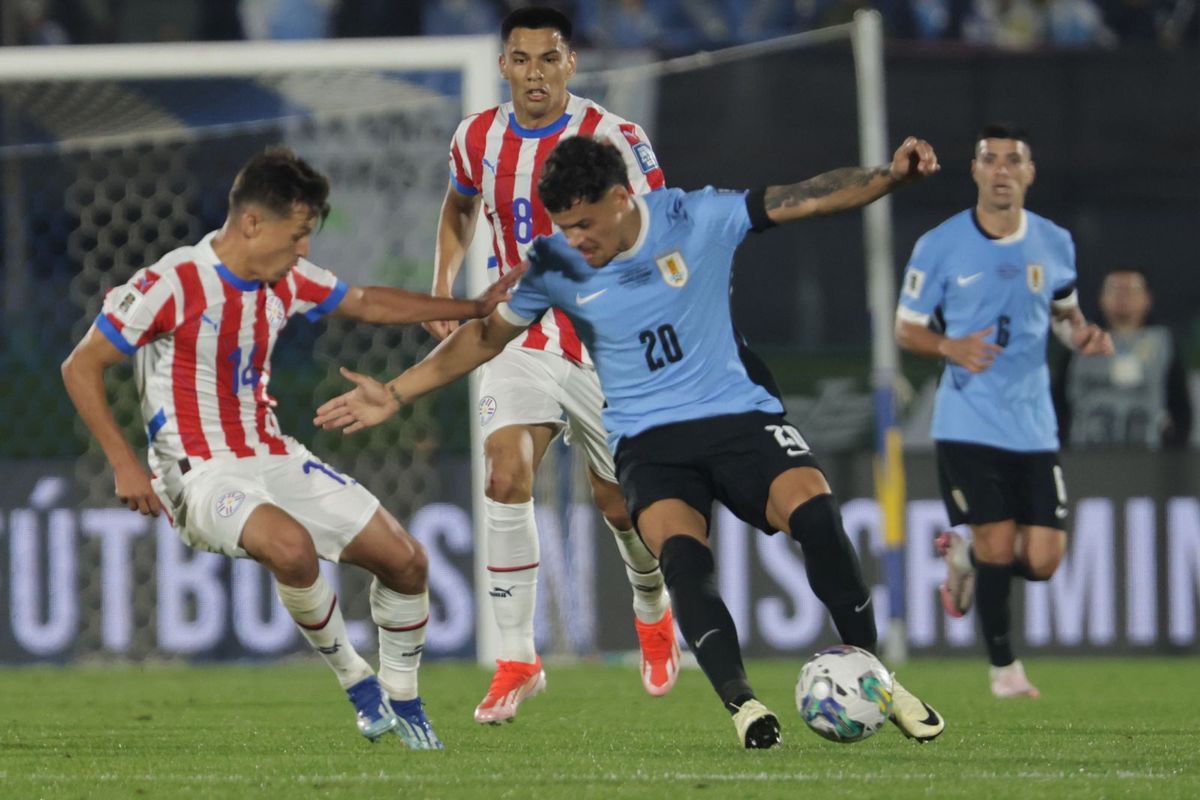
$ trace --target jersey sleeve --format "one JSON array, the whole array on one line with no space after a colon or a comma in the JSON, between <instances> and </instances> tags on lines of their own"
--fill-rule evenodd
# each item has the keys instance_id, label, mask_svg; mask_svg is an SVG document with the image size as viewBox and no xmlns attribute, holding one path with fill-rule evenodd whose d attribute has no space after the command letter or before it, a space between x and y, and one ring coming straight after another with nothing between
<instances>
[{"instance_id":1,"label":"jersey sleeve","mask_svg":"<svg viewBox=\"0 0 1200 800\"><path fill-rule=\"evenodd\" d=\"M498 306L497 310L503 318L511 324L521 327L527 327L537 321L553 304L550 299L544 277L545 271L554 257L545 245L545 239L538 237L526 253L530 268L521 279L509 301Z\"/></svg>"},{"instance_id":2,"label":"jersey sleeve","mask_svg":"<svg viewBox=\"0 0 1200 800\"><path fill-rule=\"evenodd\" d=\"M303 314L310 321L315 321L334 310L341 302L349 287L331 272L301 258L287 277L292 289L292 301L287 310L289 316Z\"/></svg>"},{"instance_id":3,"label":"jersey sleeve","mask_svg":"<svg viewBox=\"0 0 1200 800\"><path fill-rule=\"evenodd\" d=\"M149 267L136 272L129 282L113 289L106 295L94 326L115 346L126 355L133 355L139 347L174 331L179 321L177 317L174 284Z\"/></svg>"},{"instance_id":4,"label":"jersey sleeve","mask_svg":"<svg viewBox=\"0 0 1200 800\"><path fill-rule=\"evenodd\" d=\"M636 194L643 194L665 186L665 177L647 136L642 128L636 124L622 120L610 127L606 133L606 137L620 152L626 164L630 186Z\"/></svg>"},{"instance_id":5,"label":"jersey sleeve","mask_svg":"<svg viewBox=\"0 0 1200 800\"><path fill-rule=\"evenodd\" d=\"M1062 237L1060 255L1061 273L1055 275L1054 282L1052 286L1052 296L1057 304L1070 300L1072 305L1078 304L1075 290L1077 275L1074 243L1069 231L1061 230Z\"/></svg>"},{"instance_id":6,"label":"jersey sleeve","mask_svg":"<svg viewBox=\"0 0 1200 800\"><path fill-rule=\"evenodd\" d=\"M462 122L457 129L451 142L449 154L449 173L450 181L458 192L467 196L473 196L478 194L480 190L477 177L473 175L472 162L468 148L468 129L476 117L472 116Z\"/></svg>"},{"instance_id":7,"label":"jersey sleeve","mask_svg":"<svg viewBox=\"0 0 1200 800\"><path fill-rule=\"evenodd\" d=\"M940 262L935 241L929 232L917 241L904 273L897 311L897 320L927 326L936 310L943 302L945 290L939 267Z\"/></svg>"},{"instance_id":8,"label":"jersey sleeve","mask_svg":"<svg viewBox=\"0 0 1200 800\"><path fill-rule=\"evenodd\" d=\"M704 226L707 231L719 241L729 247L734 248L741 243L752 226L748 208L746 203L747 191L718 189L708 185L703 189L685 195L689 213L696 217Z\"/></svg>"}]
</instances>

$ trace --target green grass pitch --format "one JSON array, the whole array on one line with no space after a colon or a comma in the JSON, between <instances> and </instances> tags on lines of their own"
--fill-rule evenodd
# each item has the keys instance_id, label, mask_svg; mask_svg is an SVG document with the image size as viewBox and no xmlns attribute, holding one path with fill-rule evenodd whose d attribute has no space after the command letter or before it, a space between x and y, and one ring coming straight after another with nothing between
<instances>
[{"instance_id":1,"label":"green grass pitch","mask_svg":"<svg viewBox=\"0 0 1200 800\"><path fill-rule=\"evenodd\" d=\"M596 664L551 667L547 693L524 704L516 722L502 727L477 727L470 715L490 676L473 665L432 663L422 671L422 693L446 752L407 752L393 736L371 746L354 731L351 710L330 674L318 665L8 669L0 672L0 795L4 798L180 798L205 797L488 798L885 798L1200 798L1200 661L1194 658L1125 660L1080 658L1067 660L1033 659L1026 666L1044 694L1038 701L995 701L986 690L986 667L981 660L917 661L900 671L904 684L944 712L949 727L939 740L923 746L907 740L891 726L856 746L827 743L809 732L797 717L792 694L799 661L752 661L747 670L761 697L782 718L783 747L769 752L743 752L728 718L700 672L687 670L670 696L654 699L642 692L635 668Z\"/></svg>"}]
</instances>

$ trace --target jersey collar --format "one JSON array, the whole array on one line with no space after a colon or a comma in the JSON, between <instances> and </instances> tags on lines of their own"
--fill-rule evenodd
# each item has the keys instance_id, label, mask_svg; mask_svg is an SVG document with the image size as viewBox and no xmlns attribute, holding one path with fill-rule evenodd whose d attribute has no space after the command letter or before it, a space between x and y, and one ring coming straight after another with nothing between
<instances>
[{"instance_id":1,"label":"jersey collar","mask_svg":"<svg viewBox=\"0 0 1200 800\"><path fill-rule=\"evenodd\" d=\"M256 291L262 286L262 282L257 280L244 279L237 276L222 263L213 248L211 243L219 231L213 231L206 235L195 247L196 253L199 257L195 260L206 265L213 267L223 281L233 287L243 292Z\"/></svg>"},{"instance_id":2,"label":"jersey collar","mask_svg":"<svg viewBox=\"0 0 1200 800\"><path fill-rule=\"evenodd\" d=\"M643 247L647 239L651 220L647 203L641 195L632 195L632 199L640 215L641 224L638 236L634 243L628 250L620 252L613 258L613 262L623 262L631 260L637 256Z\"/></svg>"},{"instance_id":3,"label":"jersey collar","mask_svg":"<svg viewBox=\"0 0 1200 800\"><path fill-rule=\"evenodd\" d=\"M981 234L992 243L1004 245L1014 244L1023 240L1027 232L1027 217L1025 209L1021 209L1018 227L1013 233L1003 237L994 237L988 234L979 222L975 209L971 208L971 218L974 225Z\"/></svg>"},{"instance_id":4,"label":"jersey collar","mask_svg":"<svg viewBox=\"0 0 1200 800\"><path fill-rule=\"evenodd\" d=\"M514 112L509 112L508 124L509 128L520 137L528 139L539 139L554 135L562 131L568 124L571 118L569 110L561 115L557 120L546 126L539 128L525 128L519 124Z\"/></svg>"}]
</instances>

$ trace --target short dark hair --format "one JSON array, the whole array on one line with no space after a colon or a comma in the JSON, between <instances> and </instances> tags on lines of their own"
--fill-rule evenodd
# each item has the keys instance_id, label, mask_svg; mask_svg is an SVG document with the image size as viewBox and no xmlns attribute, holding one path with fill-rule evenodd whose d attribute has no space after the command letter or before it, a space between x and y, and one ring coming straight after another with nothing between
<instances>
[{"instance_id":1,"label":"short dark hair","mask_svg":"<svg viewBox=\"0 0 1200 800\"><path fill-rule=\"evenodd\" d=\"M973 150L982 139L1007 139L1025 143L1027 147L1032 148L1032 141L1028 130L1020 126L1005 122L997 122L984 125L978 132L972 145Z\"/></svg>"},{"instance_id":2,"label":"short dark hair","mask_svg":"<svg viewBox=\"0 0 1200 800\"><path fill-rule=\"evenodd\" d=\"M564 41L569 44L573 31L572 23L565 14L554 8L543 6L529 6L513 10L507 15L501 24L501 36L502 42L507 42L513 30L518 28L531 29L553 28L558 31Z\"/></svg>"},{"instance_id":3,"label":"short dark hair","mask_svg":"<svg viewBox=\"0 0 1200 800\"><path fill-rule=\"evenodd\" d=\"M249 204L256 204L282 217L289 217L297 203L308 207L324 221L330 210L328 199L330 188L328 179L287 146L272 146L251 158L241 169L235 179L229 195L230 211L243 208Z\"/></svg>"},{"instance_id":4,"label":"short dark hair","mask_svg":"<svg viewBox=\"0 0 1200 800\"><path fill-rule=\"evenodd\" d=\"M538 193L546 210L552 213L566 211L579 201L596 203L614 186L624 186L629 183L626 165L620 153L614 145L584 136L575 136L563 140L555 147L545 161L537 186Z\"/></svg>"}]
</instances>

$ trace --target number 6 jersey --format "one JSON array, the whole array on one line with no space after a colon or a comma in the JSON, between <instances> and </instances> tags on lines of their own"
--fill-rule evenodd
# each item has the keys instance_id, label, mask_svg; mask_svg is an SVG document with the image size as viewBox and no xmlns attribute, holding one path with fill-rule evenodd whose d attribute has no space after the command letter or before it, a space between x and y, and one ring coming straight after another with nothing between
<instances>
[{"instance_id":1,"label":"number 6 jersey","mask_svg":"<svg viewBox=\"0 0 1200 800\"><path fill-rule=\"evenodd\" d=\"M241 279L221 264L211 245L212 232L197 244L172 250L153 265L138 271L129 282L108 292L95 325L118 350L135 357L136 378L150 450L150 465L157 471L184 457L196 462L213 458L289 454L297 445L281 433L272 409L276 401L267 394L271 351L289 317L303 313L312 321L337 307L348 288L331 273L303 259L274 285Z\"/></svg>"},{"instance_id":2,"label":"number 6 jersey","mask_svg":"<svg viewBox=\"0 0 1200 800\"><path fill-rule=\"evenodd\" d=\"M521 263L534 237L553 233L554 227L537 194L536 183L546 158L561 139L579 135L605 139L615 145L626 162L630 189L639 194L663 187L665 178L643 129L584 98L569 95L566 111L559 119L542 128L524 129L517 121L510 102L471 116L461 122L452 141L449 160L450 180L457 191L466 196L483 195L483 212L491 229L493 255L489 259L489 276L493 281L508 269ZM591 363L568 317L560 309L551 309L516 340L515 345L558 354L578 363Z\"/></svg>"}]
</instances>

